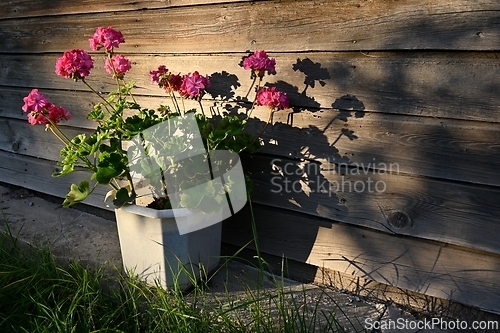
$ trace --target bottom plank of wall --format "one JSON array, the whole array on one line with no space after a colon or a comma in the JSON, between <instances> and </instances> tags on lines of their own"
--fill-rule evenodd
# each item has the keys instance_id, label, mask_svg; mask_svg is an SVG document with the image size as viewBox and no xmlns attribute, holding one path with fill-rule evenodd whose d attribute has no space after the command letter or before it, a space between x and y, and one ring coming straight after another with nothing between
<instances>
[{"instance_id":1,"label":"bottom plank of wall","mask_svg":"<svg viewBox=\"0 0 500 333\"><path fill-rule=\"evenodd\" d=\"M326 269L427 295L457 302L495 313L500 313L500 282L498 278L500 271L500 256L441 243L412 238L392 235L342 223L334 223L307 215L254 204L253 208L260 249L266 253ZM246 208L224 223L224 242L239 246L252 240L252 234L249 209Z\"/></svg>"},{"instance_id":2,"label":"bottom plank of wall","mask_svg":"<svg viewBox=\"0 0 500 333\"><path fill-rule=\"evenodd\" d=\"M500 273L500 256L442 243L427 241L410 237L398 236L341 223L337 223L317 217L254 204L254 214L261 251L277 256L358 277L436 297L454 301L494 313L500 313L500 281L498 277ZM60 178L51 178L50 174L55 171L55 162L0 151L0 181L59 197L64 197L71 183L78 182L83 175L79 172ZM250 219L251 215L247 207L224 223L224 242L236 246L241 246L253 240ZM108 210L104 205L102 200L107 190L107 187L99 187L86 203L91 206Z\"/></svg>"}]
</instances>

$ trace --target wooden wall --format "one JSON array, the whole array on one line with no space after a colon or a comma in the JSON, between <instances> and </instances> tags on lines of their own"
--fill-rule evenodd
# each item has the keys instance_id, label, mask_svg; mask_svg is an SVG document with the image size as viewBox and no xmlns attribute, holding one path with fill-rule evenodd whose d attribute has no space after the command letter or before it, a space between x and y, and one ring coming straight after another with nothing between
<instances>
[{"instance_id":1,"label":"wooden wall","mask_svg":"<svg viewBox=\"0 0 500 333\"><path fill-rule=\"evenodd\" d=\"M104 1L14 0L0 3L0 180L61 197L75 177L51 179L61 145L41 127L29 127L21 110L23 96L36 86L55 103L66 106L75 117L63 127L71 135L92 127L85 116L95 99L82 85L54 75L54 60L71 47L89 49L87 41L97 26L111 26L122 31L127 42L118 49L134 62L129 78L137 81L139 99L152 106L166 99L162 91L149 83L148 71L162 64L178 72L198 71L213 75L214 85L204 104L220 111L235 109L235 102L248 91L252 80L238 64L249 51L264 49L277 59L277 74L268 79L289 94L293 108L276 114L264 136L265 150L245 163L255 182L253 200L261 246L266 253L390 285L500 313L500 127L500 4L497 0L303 1L238 1L234 0ZM238 246L251 240L247 214L239 214L224 226L224 242ZM105 92L112 84L98 61L89 81ZM257 133L266 121L266 110L255 111L251 128ZM87 203L101 208L104 189L100 188Z\"/></svg>"}]
</instances>

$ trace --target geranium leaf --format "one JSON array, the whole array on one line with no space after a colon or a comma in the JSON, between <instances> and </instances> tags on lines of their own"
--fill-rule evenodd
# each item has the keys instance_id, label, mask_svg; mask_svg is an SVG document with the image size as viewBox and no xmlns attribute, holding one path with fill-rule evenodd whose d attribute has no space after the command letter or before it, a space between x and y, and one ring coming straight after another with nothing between
<instances>
[{"instance_id":1,"label":"geranium leaf","mask_svg":"<svg viewBox=\"0 0 500 333\"><path fill-rule=\"evenodd\" d=\"M108 184L111 180L112 179L120 175L122 171L123 170L118 170L113 167L115 166L109 165L111 166L103 167L98 167L97 171L95 174L95 178L99 184Z\"/></svg>"},{"instance_id":2,"label":"geranium leaf","mask_svg":"<svg viewBox=\"0 0 500 333\"><path fill-rule=\"evenodd\" d=\"M135 199L135 195L130 195L128 190L125 188L121 188L116 192L115 196L115 200L114 198L113 203L116 207L120 207L128 203L133 203Z\"/></svg>"},{"instance_id":3,"label":"geranium leaf","mask_svg":"<svg viewBox=\"0 0 500 333\"><path fill-rule=\"evenodd\" d=\"M63 207L67 207L79 202L80 202L87 198L87 197L90 193L90 189L89 182L85 180L81 181L78 185L74 184L71 185L70 190L66 196L66 198L63 203Z\"/></svg>"}]
</instances>

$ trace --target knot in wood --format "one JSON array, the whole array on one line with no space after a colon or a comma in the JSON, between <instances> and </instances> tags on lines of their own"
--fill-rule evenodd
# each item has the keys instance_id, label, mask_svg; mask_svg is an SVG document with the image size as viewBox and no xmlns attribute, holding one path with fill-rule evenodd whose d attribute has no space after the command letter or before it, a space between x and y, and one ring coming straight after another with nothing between
<instances>
[{"instance_id":1,"label":"knot in wood","mask_svg":"<svg viewBox=\"0 0 500 333\"><path fill-rule=\"evenodd\" d=\"M400 211L395 211L390 213L387 220L389 224L390 225L395 228L398 229L408 228L412 226L412 222L410 217L405 213Z\"/></svg>"},{"instance_id":2,"label":"knot in wood","mask_svg":"<svg viewBox=\"0 0 500 333\"><path fill-rule=\"evenodd\" d=\"M18 152L20 147L20 143L18 141L14 141L12 144L12 151L17 152Z\"/></svg>"}]
</instances>

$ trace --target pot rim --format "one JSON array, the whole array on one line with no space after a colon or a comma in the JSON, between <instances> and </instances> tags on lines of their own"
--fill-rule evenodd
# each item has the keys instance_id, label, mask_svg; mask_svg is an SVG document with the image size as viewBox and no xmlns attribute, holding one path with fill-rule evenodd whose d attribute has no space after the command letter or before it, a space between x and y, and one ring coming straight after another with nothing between
<instances>
[{"instance_id":1,"label":"pot rim","mask_svg":"<svg viewBox=\"0 0 500 333\"><path fill-rule=\"evenodd\" d=\"M159 210L137 205L134 204L130 205L126 205L119 208L115 208L115 210L120 210L136 214L142 216L152 218L166 218L183 217L190 216L195 213L190 210L185 208L169 209Z\"/></svg>"}]
</instances>

